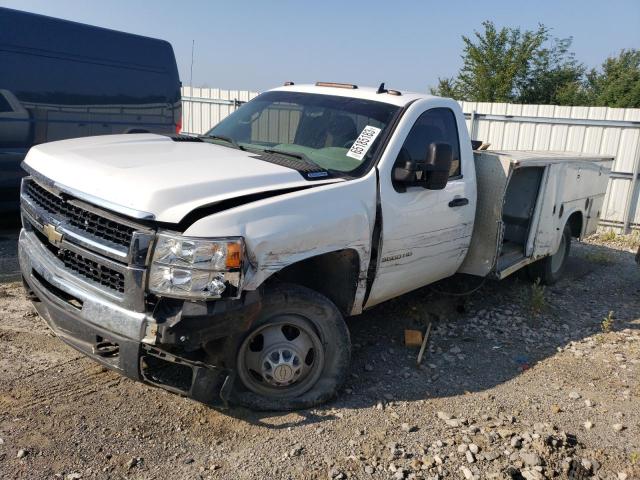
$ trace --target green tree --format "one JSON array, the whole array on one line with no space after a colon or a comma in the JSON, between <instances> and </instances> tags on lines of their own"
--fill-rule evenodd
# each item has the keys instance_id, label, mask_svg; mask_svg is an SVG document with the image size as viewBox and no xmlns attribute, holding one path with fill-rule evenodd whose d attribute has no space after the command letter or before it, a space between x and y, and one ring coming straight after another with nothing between
<instances>
[{"instance_id":1,"label":"green tree","mask_svg":"<svg viewBox=\"0 0 640 480\"><path fill-rule=\"evenodd\" d=\"M640 108L640 50L631 49L621 51L617 57L608 57L602 65L602 71L592 70L587 74L586 87L588 99L591 105L626 108Z\"/></svg>"},{"instance_id":2,"label":"green tree","mask_svg":"<svg viewBox=\"0 0 640 480\"><path fill-rule=\"evenodd\" d=\"M584 66L575 60L575 55L569 50L573 39L547 39L545 43L549 46L542 46L535 51L529 61L527 76L519 80L517 101L521 103L571 105L581 105L588 101L583 82L585 71Z\"/></svg>"},{"instance_id":3,"label":"green tree","mask_svg":"<svg viewBox=\"0 0 640 480\"><path fill-rule=\"evenodd\" d=\"M438 85L431 89L432 93L462 100L495 102L536 103L558 103L567 104L576 101L582 102L584 67L576 61L570 50L572 38L560 39L551 38L548 28L540 24L536 30L524 30L506 27L498 30L492 22L484 21L482 32L475 31L472 38L463 36L464 48L462 56L463 65L457 76L452 79L439 79Z\"/></svg>"},{"instance_id":4,"label":"green tree","mask_svg":"<svg viewBox=\"0 0 640 480\"><path fill-rule=\"evenodd\" d=\"M439 96L460 99L461 97L460 93L457 88L456 80L453 78L438 78L438 86L429 88L432 95L437 95Z\"/></svg>"}]
</instances>

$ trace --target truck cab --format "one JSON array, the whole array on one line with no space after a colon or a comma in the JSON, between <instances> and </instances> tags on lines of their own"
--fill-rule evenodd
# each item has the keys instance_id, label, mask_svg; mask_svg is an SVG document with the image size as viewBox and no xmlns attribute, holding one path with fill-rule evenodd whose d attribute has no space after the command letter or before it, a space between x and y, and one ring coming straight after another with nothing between
<instances>
[{"instance_id":1,"label":"truck cab","mask_svg":"<svg viewBox=\"0 0 640 480\"><path fill-rule=\"evenodd\" d=\"M23 165L30 175L23 182L21 197L23 225L19 253L26 288L41 316L64 341L106 366L133 378L209 403L232 402L260 409L288 409L314 406L335 396L348 371L351 339L344 320L386 300L460 272L500 278L528 265L546 282L555 282L562 271L572 236L579 237L591 230L606 187L609 158L552 158L542 155L517 158L507 153L474 153L461 109L455 100L393 90L322 82L315 85L285 85L257 96L202 136L116 135L53 142L32 148ZM568 188L574 175L583 179L578 188Z\"/></svg>"}]
</instances>

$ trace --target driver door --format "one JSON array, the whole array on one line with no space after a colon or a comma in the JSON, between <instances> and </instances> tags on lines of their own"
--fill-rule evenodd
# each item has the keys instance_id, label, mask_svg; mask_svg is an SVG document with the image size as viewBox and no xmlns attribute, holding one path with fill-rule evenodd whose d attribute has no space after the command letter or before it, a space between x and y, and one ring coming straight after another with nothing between
<instances>
[{"instance_id":1,"label":"driver door","mask_svg":"<svg viewBox=\"0 0 640 480\"><path fill-rule=\"evenodd\" d=\"M457 125L457 117L450 108L437 107L424 110L414 122L402 145L399 155L408 156L417 161L423 161L430 142L446 142L452 146L453 159L448 182L443 190L429 190L421 186L404 187L393 183L391 176L392 168L380 172L380 188L382 215L382 239L377 261L377 273L366 306L368 307L454 274L460 266L469 247L473 225L475 197L475 177L471 158L464 161L461 155L459 131L465 131L466 125ZM463 166L471 171L465 172Z\"/></svg>"}]
</instances>

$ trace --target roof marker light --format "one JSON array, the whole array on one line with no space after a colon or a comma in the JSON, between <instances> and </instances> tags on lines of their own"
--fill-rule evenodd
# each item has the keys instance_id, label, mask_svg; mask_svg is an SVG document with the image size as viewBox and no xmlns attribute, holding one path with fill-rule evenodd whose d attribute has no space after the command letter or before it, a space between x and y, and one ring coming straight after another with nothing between
<instances>
[{"instance_id":1,"label":"roof marker light","mask_svg":"<svg viewBox=\"0 0 640 480\"><path fill-rule=\"evenodd\" d=\"M351 89L357 89L358 87L357 85L351 84L342 83L330 82L316 82L315 86L326 87L340 88Z\"/></svg>"}]
</instances>

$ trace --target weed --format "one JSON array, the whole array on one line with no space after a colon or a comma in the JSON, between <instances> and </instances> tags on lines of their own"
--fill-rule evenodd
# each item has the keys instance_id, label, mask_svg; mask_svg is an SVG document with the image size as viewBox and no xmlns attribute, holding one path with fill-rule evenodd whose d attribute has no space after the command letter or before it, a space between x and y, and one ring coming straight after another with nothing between
<instances>
[{"instance_id":1,"label":"weed","mask_svg":"<svg viewBox=\"0 0 640 480\"><path fill-rule=\"evenodd\" d=\"M636 451L634 451L630 453L630 461L632 465L634 465L640 461L640 452Z\"/></svg>"},{"instance_id":2,"label":"weed","mask_svg":"<svg viewBox=\"0 0 640 480\"><path fill-rule=\"evenodd\" d=\"M605 317L601 323L601 326L603 333L608 333L612 331L614 326L614 319L615 321L614 313L613 311L609 311L608 315Z\"/></svg>"},{"instance_id":3,"label":"weed","mask_svg":"<svg viewBox=\"0 0 640 480\"><path fill-rule=\"evenodd\" d=\"M603 241L608 241L610 242L616 240L617 236L616 232L612 230L606 230L608 231L604 232L599 235L599 239Z\"/></svg>"},{"instance_id":4,"label":"weed","mask_svg":"<svg viewBox=\"0 0 640 480\"><path fill-rule=\"evenodd\" d=\"M540 313L544 308L546 303L545 294L545 287L541 283L538 277L531 286L530 304L530 308L532 312L536 313Z\"/></svg>"},{"instance_id":5,"label":"weed","mask_svg":"<svg viewBox=\"0 0 640 480\"><path fill-rule=\"evenodd\" d=\"M608 265L614 263L610 256L606 252L602 251L598 251L596 252L590 252L585 255L586 259L591 262L603 265Z\"/></svg>"}]
</instances>

